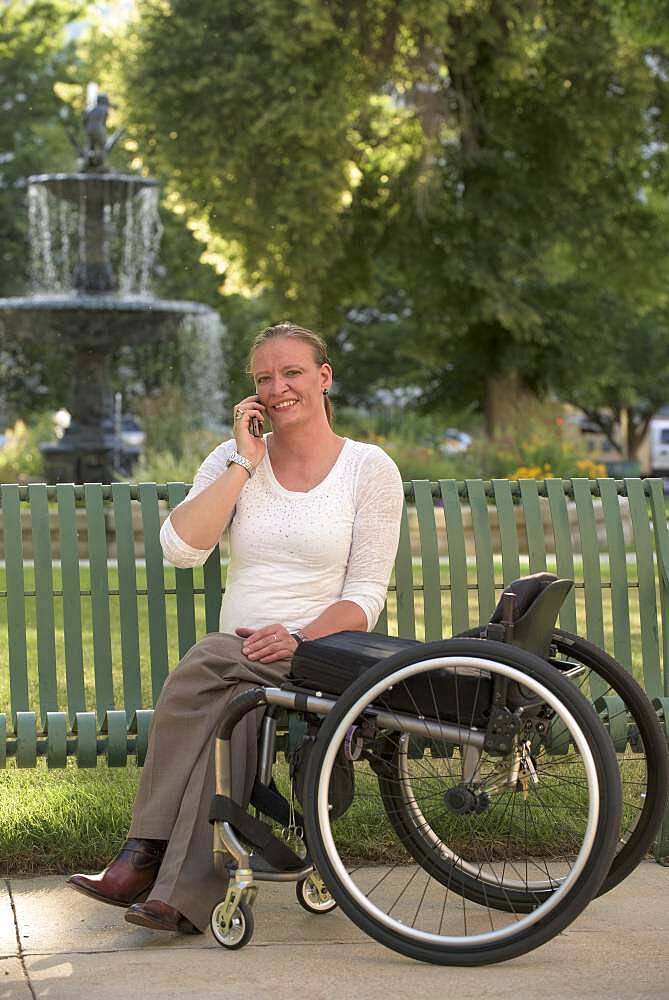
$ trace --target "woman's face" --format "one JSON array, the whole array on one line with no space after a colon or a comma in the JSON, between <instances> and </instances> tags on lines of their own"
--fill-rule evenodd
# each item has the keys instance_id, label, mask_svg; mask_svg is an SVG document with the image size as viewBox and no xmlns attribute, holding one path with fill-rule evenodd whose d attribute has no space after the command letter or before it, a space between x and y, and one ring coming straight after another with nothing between
<instances>
[{"instance_id":1,"label":"woman's face","mask_svg":"<svg viewBox=\"0 0 669 1000\"><path fill-rule=\"evenodd\" d=\"M323 391L332 385L332 371L329 365L318 366L314 360L314 352L310 345L294 337L277 337L268 341L255 351L253 367L256 390L261 402L266 406L273 426L276 430L301 424L306 421L324 417Z\"/></svg>"}]
</instances>

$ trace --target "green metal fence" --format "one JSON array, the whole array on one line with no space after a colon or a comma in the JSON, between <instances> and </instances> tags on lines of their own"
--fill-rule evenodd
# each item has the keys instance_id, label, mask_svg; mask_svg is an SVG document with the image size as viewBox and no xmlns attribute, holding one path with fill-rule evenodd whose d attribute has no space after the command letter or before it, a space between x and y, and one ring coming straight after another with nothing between
<instances>
[{"instance_id":1,"label":"green metal fence","mask_svg":"<svg viewBox=\"0 0 669 1000\"><path fill-rule=\"evenodd\" d=\"M216 630L226 564L216 549L202 569L175 569L164 564L158 536L161 517L187 494L185 484L0 486L0 767L12 755L21 767L33 767L38 756L45 756L50 767L63 767L69 755L88 768L103 753L114 767L125 764L129 752L144 760L151 711L169 669L203 633ZM669 611L669 538L661 480L587 480L407 482L399 548L388 600L376 630L435 640L487 620L504 585L522 573L550 569L577 582L559 617L561 626L609 649L643 684L666 729L669 720L668 617Z\"/></svg>"}]
</instances>

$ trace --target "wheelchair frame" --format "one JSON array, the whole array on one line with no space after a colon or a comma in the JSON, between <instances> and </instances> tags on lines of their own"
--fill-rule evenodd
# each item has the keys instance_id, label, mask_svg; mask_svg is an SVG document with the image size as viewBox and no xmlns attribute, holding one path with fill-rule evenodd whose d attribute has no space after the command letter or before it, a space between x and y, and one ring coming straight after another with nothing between
<instances>
[{"instance_id":1,"label":"wheelchair frame","mask_svg":"<svg viewBox=\"0 0 669 1000\"><path fill-rule=\"evenodd\" d=\"M501 705L499 689L507 693L506 683L497 685L497 674L527 688L531 680L518 666L528 665L535 675L531 683L542 692L543 701L572 719L565 698L582 702L601 734L594 730L579 742L579 755L585 764L597 811L606 798L607 819L602 828L602 819L589 802L588 825L575 864L565 877L532 883L532 905L527 905L527 897L520 895L512 931L505 929L485 935L486 947L478 951L476 935L459 949L450 945L443 954L429 935L418 936L417 943L398 939L393 929L358 920L344 898L337 877L331 871L325 883L347 914L379 941L412 957L442 964L480 964L512 957L539 945L572 920L597 892L615 852L615 835L620 816L620 792L615 755L606 733L587 701L559 671L532 654L485 638L434 642L383 662L363 676L342 696L335 698L322 693L273 687L251 689L233 699L219 728L216 744L216 799L231 803L231 736L235 725L248 712L266 704L269 710L263 721L259 748L258 779L269 785L274 757L276 730L276 712L281 708L323 718L342 712L342 702L373 689L373 681L403 660L409 674L452 665L449 658L454 642L459 649L458 662L476 670L496 670L493 701ZM303 881L309 878L324 879L315 872L313 860L285 872L255 870L253 857L240 840L234 813L212 811L215 869L224 877L229 874L225 858L232 855L238 867L231 874L226 897L214 910L211 924L218 942L228 947L240 947L248 941L253 929L252 907L260 881ZM519 763L516 732L513 738L494 722L485 730L377 707L370 703L360 717L379 730L441 741L461 749L463 782L474 779L481 754L487 749L505 759L514 745L515 757L504 780L510 788L518 782ZM321 785L321 801L305 807L305 824L315 830L327 825L327 785ZM591 866L595 834L599 837L597 853L597 874L589 876L590 886L575 904L575 886L579 886L585 865ZM535 724L528 715L525 739L541 738L545 723ZM511 880L503 893L512 899L518 891ZM602 786L601 761L606 758L607 788ZM469 876L465 875L463 896L476 901L467 891ZM592 747L597 741L598 765L591 759ZM558 929L548 931L541 926L552 921ZM563 915L550 917L551 911L559 912L564 896ZM327 750L331 768L334 751ZM535 706L542 702L535 697L530 703ZM549 685L542 686L536 674ZM430 874L430 864L421 866Z\"/></svg>"},{"instance_id":2,"label":"wheelchair frame","mask_svg":"<svg viewBox=\"0 0 669 1000\"><path fill-rule=\"evenodd\" d=\"M213 909L211 926L218 943L231 948L242 947L252 936L256 881L297 882L298 900L309 912L323 913L339 904L357 925L382 943L413 958L441 964L475 965L514 957L542 944L574 919L595 895L609 890L632 871L650 845L662 817L669 790L669 757L653 706L623 667L596 646L554 628L557 614L573 583L544 572L516 580L503 594L488 625L449 640L413 645L397 653L374 646L374 662L338 694L305 689L293 678L287 687L253 688L232 700L218 730L215 753L216 793L212 806L214 866L227 879L230 855L236 862L225 899ZM350 874L338 853L331 829L330 781L336 756L342 749L351 769L360 756L371 766L391 832L398 836L402 854L428 877L410 928L391 914L404 889L386 913L358 886ZM551 875L546 861L525 858L525 878L514 878L515 858L506 859L501 877L495 859L465 857L449 847L437 827L446 818L493 812L500 802L521 792L526 811L530 788L541 783L536 767L542 768L542 793L561 788L567 813L573 812L574 828L564 847L566 870ZM253 819L231 799L231 734L245 713L266 705L259 746L256 809L281 823L290 836L297 832L293 805L271 789L279 708L320 720L302 784L304 834L313 858L300 858L277 841L268 825ZM515 917L511 926L482 933L464 936L442 935L443 911L438 934L413 929L431 880L468 902ZM438 802L439 816L430 817L418 801L428 768L412 776L410 738L430 743L429 760L438 789L426 801ZM622 830L622 770L635 793L644 788L643 804ZM468 726L457 708L455 719L443 719L458 701L458 681L465 689L473 676L478 679ZM438 773L433 762L457 753L459 772ZM312 655L303 683L323 682ZM596 708L579 688L594 675ZM584 768L585 784L577 769L563 782L564 761ZM413 678L427 676L428 701L424 684L409 690ZM479 831L472 826L466 832L480 850ZM383 700L397 683L403 698ZM319 652L327 664L334 648L327 644ZM260 860L245 848L242 838L260 850ZM335 645L337 659L352 638ZM329 667L328 684L340 683ZM397 710L407 705L407 693L415 711ZM572 864L576 839L584 838ZM401 734L394 747L387 733ZM439 668L434 687L429 670ZM587 822L582 801L587 786ZM453 672L442 687L444 668ZM625 759L628 738L633 760ZM263 856L275 867L265 871Z\"/></svg>"}]
</instances>

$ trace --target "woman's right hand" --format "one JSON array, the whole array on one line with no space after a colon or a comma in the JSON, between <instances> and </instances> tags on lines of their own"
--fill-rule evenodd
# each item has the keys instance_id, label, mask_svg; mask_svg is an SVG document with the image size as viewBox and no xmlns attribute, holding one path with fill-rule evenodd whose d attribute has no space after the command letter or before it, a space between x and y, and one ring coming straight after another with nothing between
<instances>
[{"instance_id":1,"label":"woman's right hand","mask_svg":"<svg viewBox=\"0 0 669 1000\"><path fill-rule=\"evenodd\" d=\"M263 437L255 438L251 432L251 421L253 416L257 418L262 433L266 412L264 405L259 400L257 394L245 398L237 403L233 409L233 430L236 442L236 449L239 454L246 458L255 466L260 463L265 453L266 448Z\"/></svg>"}]
</instances>

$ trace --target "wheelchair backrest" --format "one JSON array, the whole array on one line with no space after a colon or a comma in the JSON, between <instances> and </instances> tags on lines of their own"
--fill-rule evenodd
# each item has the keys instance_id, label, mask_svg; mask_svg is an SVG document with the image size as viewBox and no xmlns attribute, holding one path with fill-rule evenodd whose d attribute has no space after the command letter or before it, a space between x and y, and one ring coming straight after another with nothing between
<instances>
[{"instance_id":1,"label":"wheelchair backrest","mask_svg":"<svg viewBox=\"0 0 669 1000\"><path fill-rule=\"evenodd\" d=\"M518 579L505 588L486 628L485 633L488 638L510 642L544 658L549 655L551 640L561 606L574 585L572 580L559 578L553 574L541 572Z\"/></svg>"}]
</instances>

